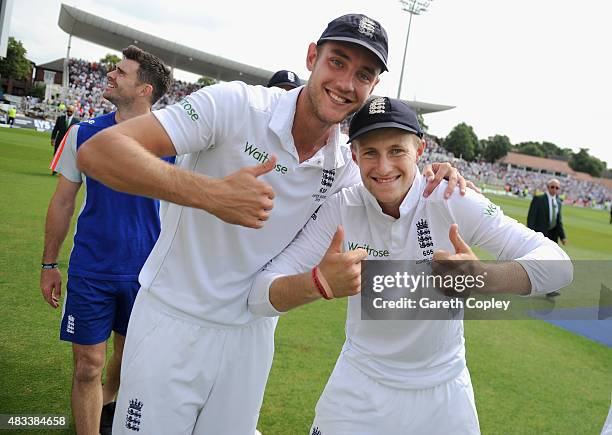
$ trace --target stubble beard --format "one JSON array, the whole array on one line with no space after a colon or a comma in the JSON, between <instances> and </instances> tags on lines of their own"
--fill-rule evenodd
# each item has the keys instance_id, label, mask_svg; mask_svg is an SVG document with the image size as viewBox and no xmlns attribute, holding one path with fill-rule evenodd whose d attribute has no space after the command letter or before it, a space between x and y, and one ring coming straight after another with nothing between
<instances>
[{"instance_id":1,"label":"stubble beard","mask_svg":"<svg viewBox=\"0 0 612 435\"><path fill-rule=\"evenodd\" d=\"M103 93L103 97L110 102L117 108L130 106L132 102L129 98L127 98L120 94L116 95L110 95L108 96Z\"/></svg>"},{"instance_id":2,"label":"stubble beard","mask_svg":"<svg viewBox=\"0 0 612 435\"><path fill-rule=\"evenodd\" d=\"M322 94L318 97L312 89L307 89L307 94L314 116L322 123L331 125L338 124L344 120L353 113L357 111L356 110L348 113L344 116L339 119L330 117L323 114L320 108L325 104L323 100L325 99L324 90L322 90Z\"/></svg>"}]
</instances>

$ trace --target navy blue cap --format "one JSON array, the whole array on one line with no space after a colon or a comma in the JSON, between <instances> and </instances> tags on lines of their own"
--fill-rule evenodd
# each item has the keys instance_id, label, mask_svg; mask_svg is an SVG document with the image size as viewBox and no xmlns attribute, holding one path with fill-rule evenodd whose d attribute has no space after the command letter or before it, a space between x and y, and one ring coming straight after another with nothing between
<instances>
[{"instance_id":1,"label":"navy blue cap","mask_svg":"<svg viewBox=\"0 0 612 435\"><path fill-rule=\"evenodd\" d=\"M398 128L414 134L421 138L423 137L423 132L419 124L417 116L413 110L402 100L386 97L375 97L367 102L353 117L350 123L349 130L349 142L370 131L383 128Z\"/></svg>"},{"instance_id":2,"label":"navy blue cap","mask_svg":"<svg viewBox=\"0 0 612 435\"><path fill-rule=\"evenodd\" d=\"M388 51L388 40L386 31L378 22L362 14L347 14L335 19L329 23L317 42L317 46L326 41L337 41L354 43L363 46L377 56L381 63L384 71L388 71L387 63Z\"/></svg>"},{"instance_id":3,"label":"navy blue cap","mask_svg":"<svg viewBox=\"0 0 612 435\"><path fill-rule=\"evenodd\" d=\"M284 86L288 86L292 88L296 88L301 86L301 81L298 76L294 72L286 70L280 70L275 73L268 82L267 87L271 87L278 86L276 87Z\"/></svg>"}]
</instances>

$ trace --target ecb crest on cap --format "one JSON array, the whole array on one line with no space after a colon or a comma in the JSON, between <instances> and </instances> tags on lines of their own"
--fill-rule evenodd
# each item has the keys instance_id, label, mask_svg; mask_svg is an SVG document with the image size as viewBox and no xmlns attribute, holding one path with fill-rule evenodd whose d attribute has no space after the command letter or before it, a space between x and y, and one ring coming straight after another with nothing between
<instances>
[{"instance_id":1,"label":"ecb crest on cap","mask_svg":"<svg viewBox=\"0 0 612 435\"><path fill-rule=\"evenodd\" d=\"M369 106L369 114L376 114L385 113L385 108L386 110L385 104L386 102L384 97L380 97L372 100Z\"/></svg>"},{"instance_id":2,"label":"ecb crest on cap","mask_svg":"<svg viewBox=\"0 0 612 435\"><path fill-rule=\"evenodd\" d=\"M296 81L294 72L288 71L287 76L288 76L288 80L292 82L295 82Z\"/></svg>"},{"instance_id":3,"label":"ecb crest on cap","mask_svg":"<svg viewBox=\"0 0 612 435\"><path fill-rule=\"evenodd\" d=\"M358 31L363 34L369 37L370 38L372 38L376 30L376 23L372 20L366 16L362 17L359 23Z\"/></svg>"}]
</instances>

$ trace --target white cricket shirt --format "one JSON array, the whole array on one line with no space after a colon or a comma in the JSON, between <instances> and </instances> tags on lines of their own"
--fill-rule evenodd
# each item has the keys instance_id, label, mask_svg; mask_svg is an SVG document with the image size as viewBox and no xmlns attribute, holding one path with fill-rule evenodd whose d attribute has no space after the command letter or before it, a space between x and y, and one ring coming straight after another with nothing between
<instances>
[{"instance_id":1,"label":"white cricket shirt","mask_svg":"<svg viewBox=\"0 0 612 435\"><path fill-rule=\"evenodd\" d=\"M368 246L368 260L430 260L435 250L455 251L448 236L451 223L457 223L462 237L467 244L484 248L501 260L515 259L521 263L529 275L532 285L532 294L548 292L562 287L572 280L572 267L568 257L556 244L505 215L500 209L483 196L468 189L465 198L456 193L447 200L443 197L445 186L441 184L427 199L422 196L426 181L417 169L413 185L400 207L400 217L396 219L383 213L377 201L362 184L345 189L328 200L290 246L271 262L255 281L249 301L251 310L259 314L271 316L279 314L269 302L269 286L278 276L303 273L320 262L339 224L343 224L345 233L344 246L345 250ZM429 388L441 384L458 376L466 365L462 320L385 321L381 320L362 321L360 295L349 297L345 341L343 355L350 363L379 382L397 388ZM421 224L427 222L431 237L423 248L418 238L417 223ZM555 263L554 269L533 260L569 260Z\"/></svg>"},{"instance_id":2,"label":"white cricket shirt","mask_svg":"<svg viewBox=\"0 0 612 435\"><path fill-rule=\"evenodd\" d=\"M277 155L276 169L258 178L272 185L275 192L274 207L262 230L228 224L202 210L170 204L165 214L159 239L141 272L139 279L143 290L148 291L170 310L214 324L237 325L254 321L257 317L248 310L247 301L253 278L268 262L288 245L327 197L343 188L359 182L358 169L351 159L350 149L337 126L333 131L327 145L311 158L300 164L291 131L300 88L287 92L281 89L247 85L241 82L230 82L203 88L174 105L153 113L168 134L181 158L181 168L217 178L224 177L244 167L263 163L268 156Z\"/></svg>"}]
</instances>

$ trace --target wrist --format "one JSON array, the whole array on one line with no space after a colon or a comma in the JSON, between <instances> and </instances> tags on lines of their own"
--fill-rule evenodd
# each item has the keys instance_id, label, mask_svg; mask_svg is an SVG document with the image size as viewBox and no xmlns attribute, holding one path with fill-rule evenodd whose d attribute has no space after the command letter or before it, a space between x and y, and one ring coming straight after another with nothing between
<instances>
[{"instance_id":1,"label":"wrist","mask_svg":"<svg viewBox=\"0 0 612 435\"><path fill-rule=\"evenodd\" d=\"M478 293L489 294L495 294L500 292L499 266L499 262L481 262L477 262L479 267L474 267L474 270L472 272L472 276L481 276L485 284L482 289L477 290Z\"/></svg>"},{"instance_id":2,"label":"wrist","mask_svg":"<svg viewBox=\"0 0 612 435\"><path fill-rule=\"evenodd\" d=\"M56 262L42 262L41 265L41 269L43 270L47 270L58 269L59 267L58 263Z\"/></svg>"},{"instance_id":3,"label":"wrist","mask_svg":"<svg viewBox=\"0 0 612 435\"><path fill-rule=\"evenodd\" d=\"M333 299L334 297L333 293L329 285L317 266L315 266L311 271L312 280L315 286L319 293L324 299L329 300Z\"/></svg>"},{"instance_id":4,"label":"wrist","mask_svg":"<svg viewBox=\"0 0 612 435\"><path fill-rule=\"evenodd\" d=\"M474 260L472 261L471 262L471 275L474 276L484 275L486 276L491 272L490 269L490 264L483 262L479 260Z\"/></svg>"},{"instance_id":5,"label":"wrist","mask_svg":"<svg viewBox=\"0 0 612 435\"><path fill-rule=\"evenodd\" d=\"M217 198L224 193L219 190L219 184L220 180L198 174L201 184L200 183L201 200L200 204L197 204L196 207L205 211L212 214L215 214L216 208Z\"/></svg>"}]
</instances>

